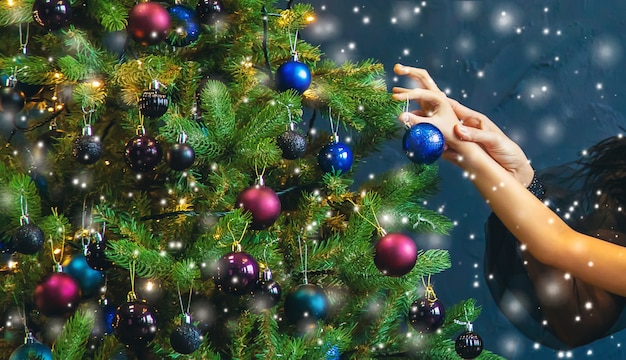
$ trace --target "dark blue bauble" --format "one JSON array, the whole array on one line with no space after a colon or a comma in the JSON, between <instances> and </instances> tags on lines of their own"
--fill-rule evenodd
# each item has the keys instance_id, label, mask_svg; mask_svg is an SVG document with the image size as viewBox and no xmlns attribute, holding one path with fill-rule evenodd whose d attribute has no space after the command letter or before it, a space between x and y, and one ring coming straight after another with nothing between
<instances>
[{"instance_id":1,"label":"dark blue bauble","mask_svg":"<svg viewBox=\"0 0 626 360\"><path fill-rule=\"evenodd\" d=\"M329 304L328 300L323 290L318 286L310 284L306 284L298 287L287 295L285 299L284 308L286 318L291 324L295 324L299 328L309 328L310 324L326 318L328 312Z\"/></svg>"},{"instance_id":2,"label":"dark blue bauble","mask_svg":"<svg viewBox=\"0 0 626 360\"><path fill-rule=\"evenodd\" d=\"M292 60L281 65L276 72L276 86L279 91L286 91L290 89L294 89L301 94L308 89L311 83L311 74L308 66L301 62Z\"/></svg>"},{"instance_id":3,"label":"dark blue bauble","mask_svg":"<svg viewBox=\"0 0 626 360\"><path fill-rule=\"evenodd\" d=\"M350 170L353 162L353 154L351 148L343 142L331 142L323 147L318 154L318 162L322 170L327 173L334 172L338 172L342 174Z\"/></svg>"},{"instance_id":4,"label":"dark blue bauble","mask_svg":"<svg viewBox=\"0 0 626 360\"><path fill-rule=\"evenodd\" d=\"M185 143L176 143L171 146L168 150L165 157L166 161L172 170L181 171L188 169L194 164L195 158L195 151L189 144Z\"/></svg>"},{"instance_id":5,"label":"dark blue bauble","mask_svg":"<svg viewBox=\"0 0 626 360\"><path fill-rule=\"evenodd\" d=\"M250 307L255 310L259 312L273 307L279 303L281 296L282 290L279 284L274 281L270 279L271 280L259 280L256 285L252 292L251 301Z\"/></svg>"},{"instance_id":6,"label":"dark blue bauble","mask_svg":"<svg viewBox=\"0 0 626 360\"><path fill-rule=\"evenodd\" d=\"M89 243L87 248L85 256L87 263L92 269L102 271L106 270L112 267L113 263L106 257L106 252L108 241L105 239L98 239Z\"/></svg>"},{"instance_id":7,"label":"dark blue bauble","mask_svg":"<svg viewBox=\"0 0 626 360\"><path fill-rule=\"evenodd\" d=\"M34 340L27 340L27 342L14 350L10 355L9 360L26 360L31 359L50 360L54 359L50 348L43 344Z\"/></svg>"},{"instance_id":8,"label":"dark blue bauble","mask_svg":"<svg viewBox=\"0 0 626 360\"><path fill-rule=\"evenodd\" d=\"M32 255L37 253L42 248L45 241L45 237L43 231L37 226L31 223L27 223L17 228L11 239L10 246L12 248L19 253L23 254Z\"/></svg>"},{"instance_id":9,"label":"dark blue bauble","mask_svg":"<svg viewBox=\"0 0 626 360\"><path fill-rule=\"evenodd\" d=\"M0 110L3 112L14 113L18 113L24 108L25 104L25 95L23 92L12 86L4 86L0 91Z\"/></svg>"},{"instance_id":10,"label":"dark blue bauble","mask_svg":"<svg viewBox=\"0 0 626 360\"><path fill-rule=\"evenodd\" d=\"M195 11L189 7L176 4L178 5L173 5L168 8L168 12L170 16L171 24L170 33L167 40L170 45L177 46L186 46L197 40L200 34L201 26L200 21Z\"/></svg>"},{"instance_id":11,"label":"dark blue bauble","mask_svg":"<svg viewBox=\"0 0 626 360\"><path fill-rule=\"evenodd\" d=\"M466 331L459 336L455 342L455 350L459 356L460 356L464 359L473 359L479 356L483 349L483 342L481 337L476 333L472 331Z\"/></svg>"},{"instance_id":12,"label":"dark blue bauble","mask_svg":"<svg viewBox=\"0 0 626 360\"><path fill-rule=\"evenodd\" d=\"M222 14L223 10L223 6L219 0L199 0L196 7L196 11L202 23L208 25L214 25L218 20Z\"/></svg>"},{"instance_id":13,"label":"dark blue bauble","mask_svg":"<svg viewBox=\"0 0 626 360\"><path fill-rule=\"evenodd\" d=\"M410 127L405 133L403 139L403 149L407 157L412 161L419 164L430 164L437 160L440 157L444 150L444 137L440 130L435 126L429 123L420 123Z\"/></svg>"},{"instance_id":14,"label":"dark blue bauble","mask_svg":"<svg viewBox=\"0 0 626 360\"><path fill-rule=\"evenodd\" d=\"M90 297L98 293L105 283L105 277L104 272L96 270L90 267L84 255L80 254L76 254L70 258L67 262L63 264L63 272L64 272L72 276L78 283L82 292L83 298Z\"/></svg>"},{"instance_id":15,"label":"dark blue bauble","mask_svg":"<svg viewBox=\"0 0 626 360\"><path fill-rule=\"evenodd\" d=\"M199 329L195 325L187 323L183 323L175 328L170 335L170 343L173 349L177 352L183 354L190 354L194 352L199 348L202 343L202 335Z\"/></svg>"},{"instance_id":16,"label":"dark blue bauble","mask_svg":"<svg viewBox=\"0 0 626 360\"><path fill-rule=\"evenodd\" d=\"M118 30L120 31L115 31L104 34L102 41L103 48L112 53L120 57L124 52L129 42L129 33L125 30Z\"/></svg>"},{"instance_id":17,"label":"dark blue bauble","mask_svg":"<svg viewBox=\"0 0 626 360\"><path fill-rule=\"evenodd\" d=\"M410 325L417 331L421 333L432 333L441 327L445 320L445 310L443 304L438 300L431 301L423 297L413 302L413 303L409 309L409 317Z\"/></svg>"},{"instance_id":18,"label":"dark blue bauble","mask_svg":"<svg viewBox=\"0 0 626 360\"><path fill-rule=\"evenodd\" d=\"M106 335L113 333L113 328L112 323L117 310L117 306L108 303L97 306L94 311L95 320L91 335L95 337L100 338Z\"/></svg>"}]
</instances>

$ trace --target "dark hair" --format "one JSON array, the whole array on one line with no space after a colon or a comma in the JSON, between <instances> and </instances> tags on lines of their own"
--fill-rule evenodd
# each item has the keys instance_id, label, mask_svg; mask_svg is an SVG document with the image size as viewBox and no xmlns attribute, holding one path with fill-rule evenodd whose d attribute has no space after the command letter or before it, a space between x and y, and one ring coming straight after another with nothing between
<instances>
[{"instance_id":1,"label":"dark hair","mask_svg":"<svg viewBox=\"0 0 626 360\"><path fill-rule=\"evenodd\" d=\"M586 199L590 205L594 204L601 200L602 203L610 206L620 206L626 203L626 137L619 135L601 141L590 148L585 155L577 161L579 174L583 179L583 192L588 198Z\"/></svg>"}]
</instances>

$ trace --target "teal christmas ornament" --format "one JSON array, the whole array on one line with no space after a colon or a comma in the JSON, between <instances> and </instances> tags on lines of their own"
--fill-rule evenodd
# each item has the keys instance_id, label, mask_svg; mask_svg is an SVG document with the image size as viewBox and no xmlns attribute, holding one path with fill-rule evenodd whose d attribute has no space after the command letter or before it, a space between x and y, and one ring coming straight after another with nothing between
<instances>
[{"instance_id":1,"label":"teal christmas ornament","mask_svg":"<svg viewBox=\"0 0 626 360\"><path fill-rule=\"evenodd\" d=\"M402 145L406 155L412 162L419 164L430 164L437 160L442 155L444 148L444 137L440 130L435 126L429 123L420 123L412 126L406 130L403 138Z\"/></svg>"},{"instance_id":2,"label":"teal christmas ornament","mask_svg":"<svg viewBox=\"0 0 626 360\"><path fill-rule=\"evenodd\" d=\"M309 329L314 328L317 321L325 319L328 313L329 303L325 292L318 286L311 284L304 284L295 289L286 296L284 306L285 315L289 323L296 325L299 331L304 332Z\"/></svg>"},{"instance_id":3,"label":"teal christmas ornament","mask_svg":"<svg viewBox=\"0 0 626 360\"><path fill-rule=\"evenodd\" d=\"M105 275L103 271L96 270L89 266L85 256L82 254L76 254L63 264L63 272L64 272L72 276L78 283L82 292L83 298L87 298L96 295L105 284Z\"/></svg>"},{"instance_id":4,"label":"teal christmas ornament","mask_svg":"<svg viewBox=\"0 0 626 360\"><path fill-rule=\"evenodd\" d=\"M353 162L353 154L351 148L345 143L338 141L333 141L322 148L318 155L318 164L323 171L328 173L335 172L342 174L350 170Z\"/></svg>"},{"instance_id":5,"label":"teal christmas ornament","mask_svg":"<svg viewBox=\"0 0 626 360\"><path fill-rule=\"evenodd\" d=\"M24 343L13 351L10 355L9 360L27 360L31 359L48 360L53 360L53 356L50 348L36 340L30 332L26 337Z\"/></svg>"},{"instance_id":6,"label":"teal christmas ornament","mask_svg":"<svg viewBox=\"0 0 626 360\"><path fill-rule=\"evenodd\" d=\"M295 60L291 60L281 65L276 72L276 86L279 91L283 92L292 89L301 94L308 89L311 83L311 74L307 65L301 62Z\"/></svg>"}]
</instances>

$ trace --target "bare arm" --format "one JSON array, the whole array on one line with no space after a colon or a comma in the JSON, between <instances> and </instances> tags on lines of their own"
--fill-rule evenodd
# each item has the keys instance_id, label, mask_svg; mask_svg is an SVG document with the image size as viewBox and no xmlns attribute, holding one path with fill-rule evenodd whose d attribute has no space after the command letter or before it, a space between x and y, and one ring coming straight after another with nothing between
<instances>
[{"instance_id":1,"label":"bare arm","mask_svg":"<svg viewBox=\"0 0 626 360\"><path fill-rule=\"evenodd\" d=\"M420 82L424 88L410 89L394 88L394 98L401 101L408 99L416 101L427 111L401 114L401 120L410 123L429 122L437 126L443 132L447 147L444 157L455 163L466 172L480 193L503 223L527 248L538 261L562 270L583 281L597 286L615 294L626 296L626 281L621 279L626 272L626 260L623 247L574 231L546 206L532 195L512 174L501 166L478 144L461 140L455 133L459 120L445 94L441 92L425 70L398 66L393 69L400 75L406 75Z\"/></svg>"}]
</instances>

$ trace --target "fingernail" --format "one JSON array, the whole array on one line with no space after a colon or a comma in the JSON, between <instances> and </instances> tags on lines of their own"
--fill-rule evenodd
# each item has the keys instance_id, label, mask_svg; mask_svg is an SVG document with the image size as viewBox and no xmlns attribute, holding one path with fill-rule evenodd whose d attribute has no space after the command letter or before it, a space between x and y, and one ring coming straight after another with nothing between
<instances>
[{"instance_id":1,"label":"fingernail","mask_svg":"<svg viewBox=\"0 0 626 360\"><path fill-rule=\"evenodd\" d=\"M402 121L405 122L409 121L409 115L408 113L404 113L402 116Z\"/></svg>"}]
</instances>

